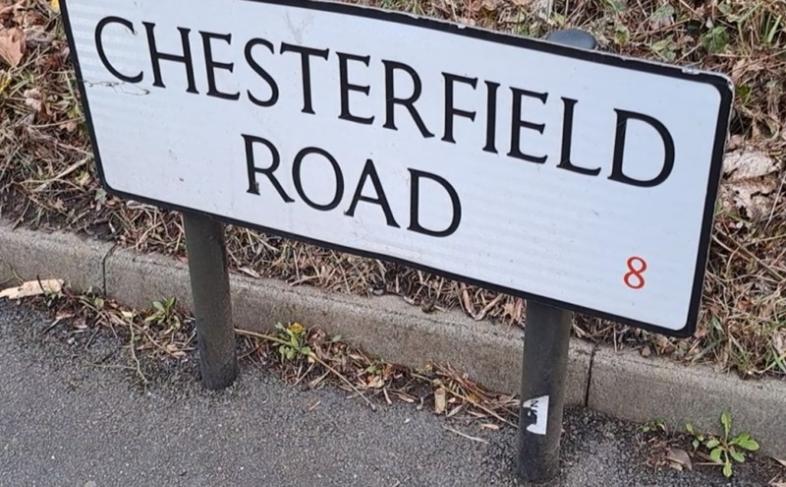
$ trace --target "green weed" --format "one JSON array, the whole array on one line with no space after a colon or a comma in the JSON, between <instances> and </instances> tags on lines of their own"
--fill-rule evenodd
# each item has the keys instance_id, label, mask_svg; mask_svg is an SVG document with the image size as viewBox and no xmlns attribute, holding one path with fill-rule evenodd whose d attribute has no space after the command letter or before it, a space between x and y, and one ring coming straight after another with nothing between
<instances>
[{"instance_id":1,"label":"green weed","mask_svg":"<svg viewBox=\"0 0 786 487\"><path fill-rule=\"evenodd\" d=\"M709 458L715 463L722 465L723 476L730 478L733 474L733 464L746 462L746 453L759 451L760 445L749 433L742 433L732 436L732 415L727 411L722 413L720 419L723 429L723 433L720 437L712 434L703 434L696 431L692 424L688 423L685 428L693 437L692 444L694 451L706 450L709 454Z\"/></svg>"}]
</instances>

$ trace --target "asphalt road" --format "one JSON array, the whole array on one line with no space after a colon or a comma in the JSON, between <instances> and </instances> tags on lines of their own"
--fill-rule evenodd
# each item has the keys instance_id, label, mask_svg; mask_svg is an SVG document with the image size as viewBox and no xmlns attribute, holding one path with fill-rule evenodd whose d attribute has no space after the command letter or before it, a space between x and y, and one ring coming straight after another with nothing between
<instances>
[{"instance_id":1,"label":"asphalt road","mask_svg":"<svg viewBox=\"0 0 786 487\"><path fill-rule=\"evenodd\" d=\"M375 413L360 401L332 388L313 390L287 385L271 372L247 364L237 385L222 394L204 392L194 378L193 363L159 370L155 384L143 390L121 360L95 363L123 345L110 335L97 337L87 351L44 332L53 323L50 317L0 300L0 485L5 486L254 486L518 486L512 475L515 434L512 428L498 432L481 430L478 424L445 420L406 404L385 406ZM562 476L554 485L585 486L676 485L729 485L715 469L705 468L689 473L646 466L648 452L637 425L622 423L581 409L567 413ZM733 485L767 485L774 475L773 464L762 461L740 469ZM449 431L447 427L486 439L487 443L472 441Z\"/></svg>"}]
</instances>

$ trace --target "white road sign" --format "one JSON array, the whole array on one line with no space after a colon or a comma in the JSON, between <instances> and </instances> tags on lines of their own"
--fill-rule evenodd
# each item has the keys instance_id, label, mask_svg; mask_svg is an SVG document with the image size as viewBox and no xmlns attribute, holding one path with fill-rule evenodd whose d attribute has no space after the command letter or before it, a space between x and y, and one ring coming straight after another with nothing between
<instances>
[{"instance_id":1,"label":"white road sign","mask_svg":"<svg viewBox=\"0 0 786 487\"><path fill-rule=\"evenodd\" d=\"M114 194L180 210L195 210L235 223L352 252L397 260L459 279L675 335L690 334L695 328L732 96L730 82L723 76L596 53L410 16L340 4L305 1L207 0L184 2L169 0L61 0L103 182Z\"/></svg>"}]
</instances>

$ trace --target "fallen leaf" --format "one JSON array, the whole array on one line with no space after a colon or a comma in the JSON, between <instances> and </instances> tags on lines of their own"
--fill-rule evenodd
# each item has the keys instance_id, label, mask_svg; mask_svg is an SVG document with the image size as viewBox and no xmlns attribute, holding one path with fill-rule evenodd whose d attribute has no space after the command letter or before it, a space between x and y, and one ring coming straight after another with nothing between
<instances>
[{"instance_id":1,"label":"fallen leaf","mask_svg":"<svg viewBox=\"0 0 786 487\"><path fill-rule=\"evenodd\" d=\"M551 16L554 6L554 0L534 0L529 7L534 14L539 18L544 20L548 20Z\"/></svg>"},{"instance_id":2,"label":"fallen leaf","mask_svg":"<svg viewBox=\"0 0 786 487\"><path fill-rule=\"evenodd\" d=\"M78 124L74 121L70 121L65 123L62 127L66 132L71 133L75 132L78 128ZM83 173L88 177L89 177L89 173ZM84 186L84 184L81 185Z\"/></svg>"},{"instance_id":3,"label":"fallen leaf","mask_svg":"<svg viewBox=\"0 0 786 487\"><path fill-rule=\"evenodd\" d=\"M43 97L38 89L29 89L23 92L25 106L26 105L31 108L37 113L43 111Z\"/></svg>"},{"instance_id":4,"label":"fallen leaf","mask_svg":"<svg viewBox=\"0 0 786 487\"><path fill-rule=\"evenodd\" d=\"M689 455L685 450L678 448L669 448L667 456L667 460L670 462L672 467L678 470L685 468L692 471L692 462Z\"/></svg>"},{"instance_id":5,"label":"fallen leaf","mask_svg":"<svg viewBox=\"0 0 786 487\"><path fill-rule=\"evenodd\" d=\"M729 154L724 161L724 174L726 178L721 189L721 201L727 212L736 209L743 210L746 216L753 221L759 221L768 217L772 210L774 195L778 187L778 182L776 176L778 169L778 162L761 151L742 149Z\"/></svg>"},{"instance_id":6,"label":"fallen leaf","mask_svg":"<svg viewBox=\"0 0 786 487\"><path fill-rule=\"evenodd\" d=\"M496 12L499 6L499 4L493 0L483 0L480 4L480 8L487 11L488 12Z\"/></svg>"},{"instance_id":7,"label":"fallen leaf","mask_svg":"<svg viewBox=\"0 0 786 487\"><path fill-rule=\"evenodd\" d=\"M169 344L165 347L167 352L168 353L175 358L181 358L185 356L185 352L178 348L175 344Z\"/></svg>"},{"instance_id":8,"label":"fallen leaf","mask_svg":"<svg viewBox=\"0 0 786 487\"><path fill-rule=\"evenodd\" d=\"M743 149L728 154L724 162L724 174L728 177L730 181L740 181L765 176L776 172L778 168L777 162L766 154L760 151Z\"/></svg>"},{"instance_id":9,"label":"fallen leaf","mask_svg":"<svg viewBox=\"0 0 786 487\"><path fill-rule=\"evenodd\" d=\"M0 26L0 58L4 61L11 67L16 67L20 64L24 54L25 44L25 36L23 31L18 28L12 28L8 29Z\"/></svg>"},{"instance_id":10,"label":"fallen leaf","mask_svg":"<svg viewBox=\"0 0 786 487\"><path fill-rule=\"evenodd\" d=\"M382 376L378 375L374 375L367 379L366 383L366 387L370 389L379 389L384 388L385 382Z\"/></svg>"},{"instance_id":11,"label":"fallen leaf","mask_svg":"<svg viewBox=\"0 0 786 487\"><path fill-rule=\"evenodd\" d=\"M772 210L774 193L777 189L777 183L773 181L743 181L738 183L723 186L721 190L721 198L724 206L727 209L735 208L743 210L749 219L753 221L760 221L768 217Z\"/></svg>"},{"instance_id":12,"label":"fallen leaf","mask_svg":"<svg viewBox=\"0 0 786 487\"><path fill-rule=\"evenodd\" d=\"M444 414L447 408L447 394L444 388L441 387L436 390L434 394L435 408L435 413L439 415Z\"/></svg>"},{"instance_id":13,"label":"fallen leaf","mask_svg":"<svg viewBox=\"0 0 786 487\"><path fill-rule=\"evenodd\" d=\"M465 405L461 404L451 410L446 416L447 418L451 418L457 414L464 409L464 406Z\"/></svg>"},{"instance_id":14,"label":"fallen leaf","mask_svg":"<svg viewBox=\"0 0 786 487\"><path fill-rule=\"evenodd\" d=\"M674 24L675 10L671 4L667 3L660 6L649 18L649 23L651 28L657 30L668 27Z\"/></svg>"},{"instance_id":15,"label":"fallen leaf","mask_svg":"<svg viewBox=\"0 0 786 487\"><path fill-rule=\"evenodd\" d=\"M60 13L60 4L59 0L50 0L50 9L56 13Z\"/></svg>"},{"instance_id":16,"label":"fallen leaf","mask_svg":"<svg viewBox=\"0 0 786 487\"><path fill-rule=\"evenodd\" d=\"M59 293L62 289L64 281L52 279L53 280L35 281L30 281L25 283L20 286L6 289L0 292L0 299L5 298L16 300L24 298L37 296L45 294Z\"/></svg>"}]
</instances>

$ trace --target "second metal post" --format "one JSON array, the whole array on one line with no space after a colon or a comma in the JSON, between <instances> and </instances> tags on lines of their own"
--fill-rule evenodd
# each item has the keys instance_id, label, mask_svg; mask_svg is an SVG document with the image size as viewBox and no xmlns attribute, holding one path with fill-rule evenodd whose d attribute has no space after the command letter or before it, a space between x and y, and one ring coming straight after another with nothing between
<instances>
[{"instance_id":1,"label":"second metal post","mask_svg":"<svg viewBox=\"0 0 786 487\"><path fill-rule=\"evenodd\" d=\"M518 443L517 474L521 479L532 482L539 482L553 479L559 472L560 450L565 394L565 381L568 361L569 341L574 313L535 302L530 300L527 304L527 318L524 342L524 351Z\"/></svg>"}]
</instances>

